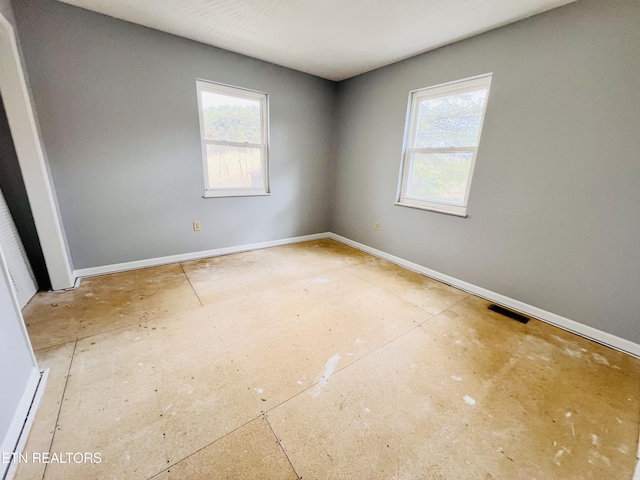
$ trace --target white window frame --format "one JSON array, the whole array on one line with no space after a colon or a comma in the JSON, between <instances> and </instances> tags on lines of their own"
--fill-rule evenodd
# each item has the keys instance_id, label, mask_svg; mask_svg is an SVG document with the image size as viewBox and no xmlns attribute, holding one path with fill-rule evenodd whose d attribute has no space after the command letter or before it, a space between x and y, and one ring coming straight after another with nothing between
<instances>
[{"instance_id":1,"label":"white window frame","mask_svg":"<svg viewBox=\"0 0 640 480\"><path fill-rule=\"evenodd\" d=\"M266 93L198 79L196 83L202 155L205 191L204 197L260 196L270 195L269 184L269 168L268 155L269 151L268 94ZM207 92L260 102L262 143L236 142L217 140L205 139L204 120L204 115L202 103L202 92ZM212 187L209 183L209 178L207 154L207 145L246 147L260 148L262 176L263 184L259 187L248 188L228 187Z\"/></svg>"},{"instance_id":2,"label":"white window frame","mask_svg":"<svg viewBox=\"0 0 640 480\"><path fill-rule=\"evenodd\" d=\"M492 73L411 91L409 95L401 164L396 205L422 209L459 216L466 217L468 199L478 150L478 146L442 148L417 148L414 144L416 137L417 121L419 113L418 105L422 100L442 97L469 92L483 88L487 88L487 94L480 123L478 138L479 145L488 102ZM448 152L471 152L472 156L468 179L463 204L433 201L427 201L409 196L407 190L409 182L410 164L412 155L423 153L445 153Z\"/></svg>"}]
</instances>

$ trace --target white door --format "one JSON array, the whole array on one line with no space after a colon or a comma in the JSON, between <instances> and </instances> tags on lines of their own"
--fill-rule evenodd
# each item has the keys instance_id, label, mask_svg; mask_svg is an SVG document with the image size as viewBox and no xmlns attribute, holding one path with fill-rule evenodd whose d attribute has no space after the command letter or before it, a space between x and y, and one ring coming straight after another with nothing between
<instances>
[{"instance_id":1,"label":"white door","mask_svg":"<svg viewBox=\"0 0 640 480\"><path fill-rule=\"evenodd\" d=\"M37 287L32 270L29 263L19 236L3 195L0 191L0 245L5 255L11 283L19 303L21 310L35 294L37 291Z\"/></svg>"}]
</instances>

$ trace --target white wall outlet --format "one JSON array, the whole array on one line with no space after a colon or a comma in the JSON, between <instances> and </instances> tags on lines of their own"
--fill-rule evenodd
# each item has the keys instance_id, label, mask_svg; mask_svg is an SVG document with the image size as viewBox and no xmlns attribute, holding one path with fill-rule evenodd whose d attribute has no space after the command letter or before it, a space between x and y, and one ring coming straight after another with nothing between
<instances>
[{"instance_id":1,"label":"white wall outlet","mask_svg":"<svg viewBox=\"0 0 640 480\"><path fill-rule=\"evenodd\" d=\"M380 230L380 222L378 221L377 220L374 224L374 228L377 232L378 231Z\"/></svg>"},{"instance_id":2,"label":"white wall outlet","mask_svg":"<svg viewBox=\"0 0 640 480\"><path fill-rule=\"evenodd\" d=\"M193 224L193 230L196 231L200 231L201 229L201 225L199 221L194 221Z\"/></svg>"}]
</instances>

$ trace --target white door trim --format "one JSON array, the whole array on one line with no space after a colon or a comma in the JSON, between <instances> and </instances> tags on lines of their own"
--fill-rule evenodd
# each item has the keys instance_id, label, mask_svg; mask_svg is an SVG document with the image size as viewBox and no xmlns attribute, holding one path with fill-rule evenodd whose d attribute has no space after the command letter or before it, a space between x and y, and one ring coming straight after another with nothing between
<instances>
[{"instance_id":1,"label":"white door trim","mask_svg":"<svg viewBox=\"0 0 640 480\"><path fill-rule=\"evenodd\" d=\"M0 87L9 125L37 231L53 290L59 290L74 287L73 270L55 197L53 186L45 160L44 154L17 46L15 35L11 24L0 13Z\"/></svg>"}]
</instances>

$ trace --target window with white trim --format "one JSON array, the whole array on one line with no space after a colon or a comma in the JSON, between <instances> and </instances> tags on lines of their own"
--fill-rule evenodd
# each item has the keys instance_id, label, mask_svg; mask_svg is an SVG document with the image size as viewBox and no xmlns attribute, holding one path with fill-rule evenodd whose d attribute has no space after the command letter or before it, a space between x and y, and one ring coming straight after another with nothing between
<instances>
[{"instance_id":1,"label":"window with white trim","mask_svg":"<svg viewBox=\"0 0 640 480\"><path fill-rule=\"evenodd\" d=\"M268 170L268 94L204 81L196 80L204 173L205 197L245 196L269 194Z\"/></svg>"},{"instance_id":2,"label":"window with white trim","mask_svg":"<svg viewBox=\"0 0 640 480\"><path fill-rule=\"evenodd\" d=\"M481 133L491 81L491 74L410 92L397 204L462 216L466 216L467 204Z\"/></svg>"}]
</instances>

